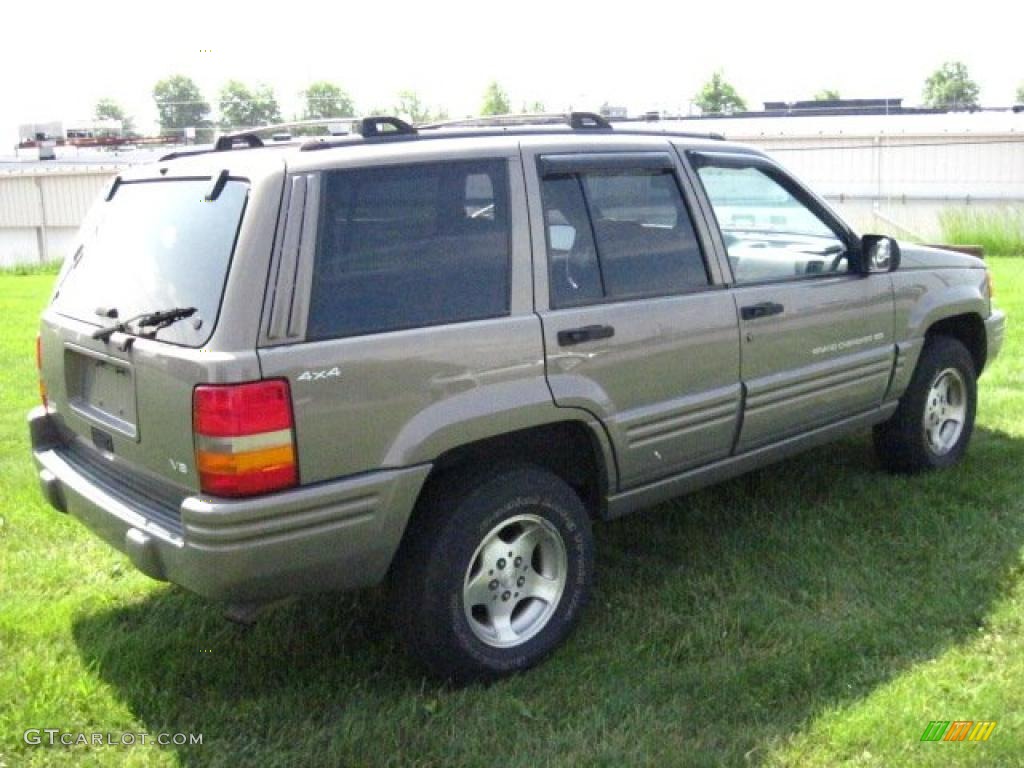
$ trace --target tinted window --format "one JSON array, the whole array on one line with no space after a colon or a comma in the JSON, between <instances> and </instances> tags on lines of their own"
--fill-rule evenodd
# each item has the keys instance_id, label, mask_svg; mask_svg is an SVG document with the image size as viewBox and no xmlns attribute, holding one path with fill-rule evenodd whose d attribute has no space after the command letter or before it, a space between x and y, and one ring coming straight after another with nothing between
<instances>
[{"instance_id":1,"label":"tinted window","mask_svg":"<svg viewBox=\"0 0 1024 768\"><path fill-rule=\"evenodd\" d=\"M707 286L708 277L692 221L672 172L636 171L621 173L586 173L546 178L543 183L543 199L548 239L552 307L579 305L605 299L628 299L684 292Z\"/></svg>"},{"instance_id":2,"label":"tinted window","mask_svg":"<svg viewBox=\"0 0 1024 768\"><path fill-rule=\"evenodd\" d=\"M791 278L812 274L848 272L849 266L844 244L821 219L777 180L758 167L714 166L712 161L697 170L710 200L723 236L735 280L739 283Z\"/></svg>"},{"instance_id":3,"label":"tinted window","mask_svg":"<svg viewBox=\"0 0 1024 768\"><path fill-rule=\"evenodd\" d=\"M561 176L543 180L543 202L548 245L551 304L555 307L574 306L600 300L604 295L597 255L580 179L576 176Z\"/></svg>"},{"instance_id":4,"label":"tinted window","mask_svg":"<svg viewBox=\"0 0 1024 768\"><path fill-rule=\"evenodd\" d=\"M502 159L335 171L323 174L322 202L308 331L312 340L495 317L508 313L510 241L506 164Z\"/></svg>"},{"instance_id":5,"label":"tinted window","mask_svg":"<svg viewBox=\"0 0 1024 768\"><path fill-rule=\"evenodd\" d=\"M159 340L197 347L205 343L211 335L217 319L227 273L248 192L248 183L230 180L215 201L203 201L211 185L210 179L121 183L111 201L98 201L80 228L79 243L74 256L66 260L53 306L61 313L99 325L97 307L116 308L122 320L147 312L182 307L197 307L197 316L158 331Z\"/></svg>"}]
</instances>

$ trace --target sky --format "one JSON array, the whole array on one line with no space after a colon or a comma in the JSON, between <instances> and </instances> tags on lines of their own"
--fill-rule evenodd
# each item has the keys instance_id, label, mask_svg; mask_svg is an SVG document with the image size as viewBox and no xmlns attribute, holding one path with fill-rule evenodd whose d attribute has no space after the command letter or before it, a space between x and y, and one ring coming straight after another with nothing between
<instances>
[{"instance_id":1,"label":"sky","mask_svg":"<svg viewBox=\"0 0 1024 768\"><path fill-rule=\"evenodd\" d=\"M90 117L97 99L108 96L121 103L143 131L156 130L152 88L159 79L178 73L192 77L213 105L219 88L230 78L273 86L286 118L301 110L300 90L311 81L327 79L348 90L360 111L392 105L399 90L414 89L426 103L445 106L453 117L478 112L486 84L495 79L508 91L514 108L540 100L550 110L598 108L604 102L628 108L632 114L654 109L686 113L691 99L715 69L720 69L753 109L766 100L804 100L823 88L836 88L844 98L901 97L908 106L921 103L924 79L945 60L962 60L981 87L981 102L987 106L1009 106L1024 75L1020 43L1024 4L1007 1L937 2L799 2L795 1L673 3L638 0L603 2L443 2L235 3L182 0L169 4L89 4L54 1L0 11L0 150L14 146L19 123Z\"/></svg>"}]
</instances>

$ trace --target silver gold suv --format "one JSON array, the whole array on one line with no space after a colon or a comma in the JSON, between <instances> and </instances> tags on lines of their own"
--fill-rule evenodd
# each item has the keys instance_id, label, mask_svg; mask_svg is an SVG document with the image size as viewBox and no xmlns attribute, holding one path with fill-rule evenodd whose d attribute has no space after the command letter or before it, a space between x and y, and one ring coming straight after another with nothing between
<instances>
[{"instance_id":1,"label":"silver gold suv","mask_svg":"<svg viewBox=\"0 0 1024 768\"><path fill-rule=\"evenodd\" d=\"M353 121L349 135L267 144L254 134L222 138L213 149L178 153L118 177L90 214L42 317L39 340L41 404L28 417L42 490L55 509L73 514L148 575L233 604L257 604L293 594L388 584L398 633L435 674L461 679L484 678L530 667L561 642L579 618L595 575L591 522L619 516L871 426L882 464L904 472L950 466L965 453L974 423L978 376L1000 348L1004 325L982 260L854 233L825 203L761 152L711 137L615 128L594 114L469 122L416 129L392 117Z\"/></svg>"}]
</instances>

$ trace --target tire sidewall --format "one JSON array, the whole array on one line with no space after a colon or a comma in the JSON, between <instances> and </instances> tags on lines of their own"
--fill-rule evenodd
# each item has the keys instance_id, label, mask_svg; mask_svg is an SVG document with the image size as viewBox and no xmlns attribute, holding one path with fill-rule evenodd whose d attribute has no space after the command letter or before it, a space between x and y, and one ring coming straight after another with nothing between
<instances>
[{"instance_id":1,"label":"tire sidewall","mask_svg":"<svg viewBox=\"0 0 1024 768\"><path fill-rule=\"evenodd\" d=\"M462 501L452 517L443 547L445 564L438 563L444 574L440 592L445 597L440 606L444 613L442 622L457 653L464 655L480 673L497 675L526 668L536 663L560 644L571 630L588 599L593 569L593 547L586 513L580 501L568 487L559 487L560 483L531 483L535 488L528 492L502 493L501 486L506 486L511 477L498 475L492 482L483 484ZM490 646L477 637L470 626L463 606L463 592L465 573L476 550L487 535L504 521L522 514L534 514L549 522L562 538L566 553L566 582L557 607L544 626L532 637L520 645L504 648ZM528 471L514 473L523 479L536 473Z\"/></svg>"},{"instance_id":2,"label":"tire sidewall","mask_svg":"<svg viewBox=\"0 0 1024 768\"><path fill-rule=\"evenodd\" d=\"M914 395L914 425L917 429L921 452L931 466L937 468L945 468L958 462L965 454L973 432L977 402L977 384L973 361L963 344L950 339L941 339L930 352L919 370L920 375ZM925 434L925 417L929 392L941 373L950 368L956 369L964 381L966 401L966 410L963 427L955 445L944 454L934 453Z\"/></svg>"}]
</instances>

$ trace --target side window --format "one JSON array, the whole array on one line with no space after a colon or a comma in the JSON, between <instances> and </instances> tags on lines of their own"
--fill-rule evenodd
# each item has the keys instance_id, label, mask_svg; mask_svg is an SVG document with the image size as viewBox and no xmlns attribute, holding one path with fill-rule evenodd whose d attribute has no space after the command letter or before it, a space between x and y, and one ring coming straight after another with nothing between
<instances>
[{"instance_id":1,"label":"side window","mask_svg":"<svg viewBox=\"0 0 1024 768\"><path fill-rule=\"evenodd\" d=\"M324 172L322 180L320 218L307 335L310 340L349 336L502 316L509 312L510 227L506 163L503 159L382 167Z\"/></svg>"},{"instance_id":2,"label":"side window","mask_svg":"<svg viewBox=\"0 0 1024 768\"><path fill-rule=\"evenodd\" d=\"M549 278L551 303L553 307L568 307L591 303L604 297L603 285L593 235L580 180L577 176L568 175L544 179L542 193L549 259Z\"/></svg>"},{"instance_id":3,"label":"side window","mask_svg":"<svg viewBox=\"0 0 1024 768\"><path fill-rule=\"evenodd\" d=\"M708 276L694 227L674 175L668 171L631 170L623 172L591 172L547 177L542 182L542 195L548 244L551 305L555 308L574 306L606 300L621 300L682 293L708 286Z\"/></svg>"},{"instance_id":4,"label":"side window","mask_svg":"<svg viewBox=\"0 0 1024 768\"><path fill-rule=\"evenodd\" d=\"M808 275L845 273L849 271L849 261L844 242L819 217L767 172L757 167L715 166L713 160L698 167L698 173L718 221L736 282L743 283L785 279Z\"/></svg>"}]
</instances>

